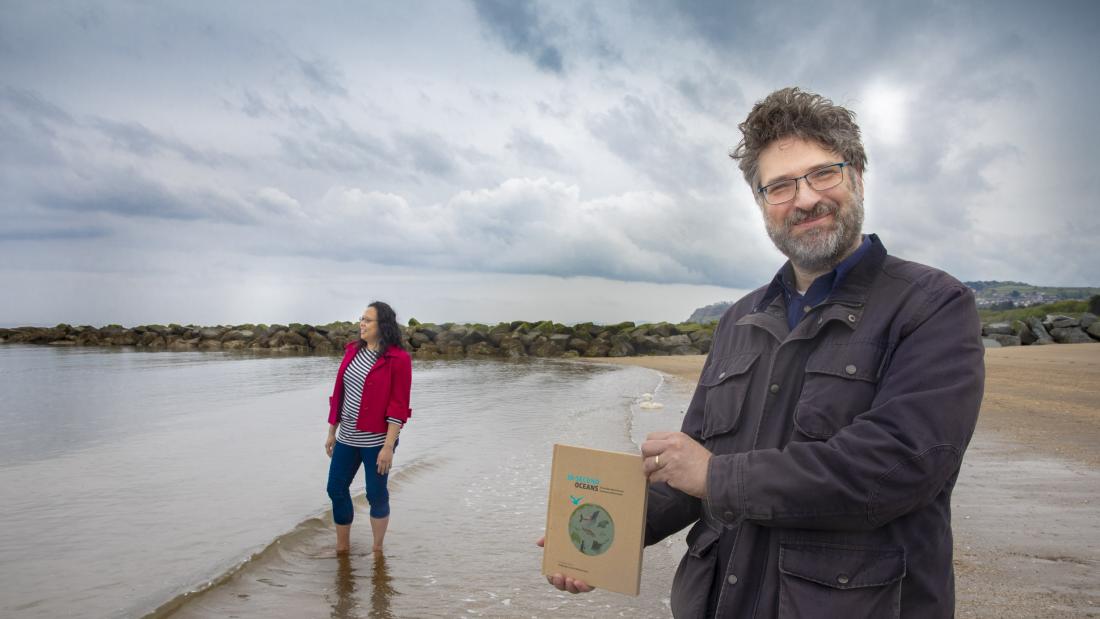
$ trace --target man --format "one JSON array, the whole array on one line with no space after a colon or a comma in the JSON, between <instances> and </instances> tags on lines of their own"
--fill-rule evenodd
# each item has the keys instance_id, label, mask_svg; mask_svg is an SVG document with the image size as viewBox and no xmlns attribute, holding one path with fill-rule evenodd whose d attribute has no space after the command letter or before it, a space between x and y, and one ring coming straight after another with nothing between
<instances>
[{"instance_id":1,"label":"man","mask_svg":"<svg viewBox=\"0 0 1100 619\"><path fill-rule=\"evenodd\" d=\"M689 525L688 548L673 582L671 605L675 617L952 617L954 608L950 498L979 410L985 380L980 325L973 296L965 286L940 270L892 257L875 235L863 236L863 177L867 161L853 113L818 95L787 87L758 102L740 128L745 137L733 153L761 209L770 238L789 259L770 283L738 301L721 319L681 432L652 433L641 447L650 486L645 543L652 544ZM588 590L588 584L554 575L550 582L573 593Z\"/></svg>"}]
</instances>

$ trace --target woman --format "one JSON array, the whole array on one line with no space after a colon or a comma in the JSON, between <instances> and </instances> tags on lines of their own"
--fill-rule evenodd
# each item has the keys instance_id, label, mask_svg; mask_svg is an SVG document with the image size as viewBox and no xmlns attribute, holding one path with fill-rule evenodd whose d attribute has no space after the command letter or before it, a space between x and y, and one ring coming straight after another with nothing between
<instances>
[{"instance_id":1,"label":"woman","mask_svg":"<svg viewBox=\"0 0 1100 619\"><path fill-rule=\"evenodd\" d=\"M361 463L364 468L374 552L381 553L390 513L387 481L400 431L410 416L411 361L401 342L401 335L393 309L386 303L375 301L366 308L360 320L358 340L348 344L336 378L333 394L330 399L329 426L324 448L331 459L327 489L332 502L337 534L337 554L348 553L350 546L350 527L354 514L349 488Z\"/></svg>"}]
</instances>

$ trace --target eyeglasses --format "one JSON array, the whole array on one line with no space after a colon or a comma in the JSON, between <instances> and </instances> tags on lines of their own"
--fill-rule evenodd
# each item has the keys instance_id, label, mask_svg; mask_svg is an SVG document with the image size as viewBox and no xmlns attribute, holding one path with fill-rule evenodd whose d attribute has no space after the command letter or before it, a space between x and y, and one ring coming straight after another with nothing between
<instances>
[{"instance_id":1,"label":"eyeglasses","mask_svg":"<svg viewBox=\"0 0 1100 619\"><path fill-rule=\"evenodd\" d=\"M781 180L759 188L758 192L763 195L764 199L768 204L777 205L793 200L797 194L797 181L804 179L809 186L816 191L822 191L830 189L840 184L843 179L842 169L847 166L852 165L848 162L840 162L819 168L797 178Z\"/></svg>"},{"instance_id":2,"label":"eyeglasses","mask_svg":"<svg viewBox=\"0 0 1100 619\"><path fill-rule=\"evenodd\" d=\"M377 322L377 320L373 319L364 318L360 318L359 317L358 322L362 323L366 323Z\"/></svg>"}]
</instances>

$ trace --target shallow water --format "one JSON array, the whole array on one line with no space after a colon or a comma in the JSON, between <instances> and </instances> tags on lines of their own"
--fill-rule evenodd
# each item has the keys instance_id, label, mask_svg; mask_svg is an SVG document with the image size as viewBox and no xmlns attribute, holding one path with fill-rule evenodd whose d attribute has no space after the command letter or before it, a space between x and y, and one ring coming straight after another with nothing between
<instances>
[{"instance_id":1,"label":"shallow water","mask_svg":"<svg viewBox=\"0 0 1100 619\"><path fill-rule=\"evenodd\" d=\"M351 557L337 560L325 484L328 460L323 453L327 397L338 361L336 357L289 357L1 346L0 391L5 394L0 442L0 543L0 615L17 617L170 615L182 617L247 616L420 617L443 616L666 616L669 584L681 548L674 542L647 549L641 597L636 598L603 592L573 597L550 588L540 574L541 552L533 543L543 528L551 447L556 441L630 452L649 429L678 427L682 395L665 389L666 409L640 412L638 396L662 388L660 375L645 369L548 361L504 362L463 360L415 363L412 419L403 434L391 476L391 522L383 557L371 556L365 500L358 496Z\"/></svg>"}]
</instances>

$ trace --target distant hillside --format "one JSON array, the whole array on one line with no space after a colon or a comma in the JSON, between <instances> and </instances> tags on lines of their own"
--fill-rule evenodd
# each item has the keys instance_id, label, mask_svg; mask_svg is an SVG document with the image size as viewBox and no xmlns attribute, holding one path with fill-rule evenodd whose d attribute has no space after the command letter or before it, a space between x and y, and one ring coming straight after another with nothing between
<instances>
[{"instance_id":1,"label":"distant hillside","mask_svg":"<svg viewBox=\"0 0 1100 619\"><path fill-rule=\"evenodd\" d=\"M686 322L703 324L719 320L724 313L732 304L732 302L718 302L695 310L687 320Z\"/></svg>"},{"instance_id":2,"label":"distant hillside","mask_svg":"<svg viewBox=\"0 0 1100 619\"><path fill-rule=\"evenodd\" d=\"M1094 295L1100 295L1100 287L1055 287L1035 286L1024 282L1004 281L975 281L963 283L973 290L979 307L988 309L1005 310L1017 307L1027 307L1068 300L1085 300ZM717 321L732 304L731 302L718 302L695 310L686 322L703 323Z\"/></svg>"},{"instance_id":3,"label":"distant hillside","mask_svg":"<svg viewBox=\"0 0 1100 619\"><path fill-rule=\"evenodd\" d=\"M1014 307L1025 307L1067 300L1083 300L1100 293L1100 288L1090 287L1054 287L1036 286L1022 282L1004 281L977 281L973 282L962 282L974 291L979 307L1007 309Z\"/></svg>"}]
</instances>

